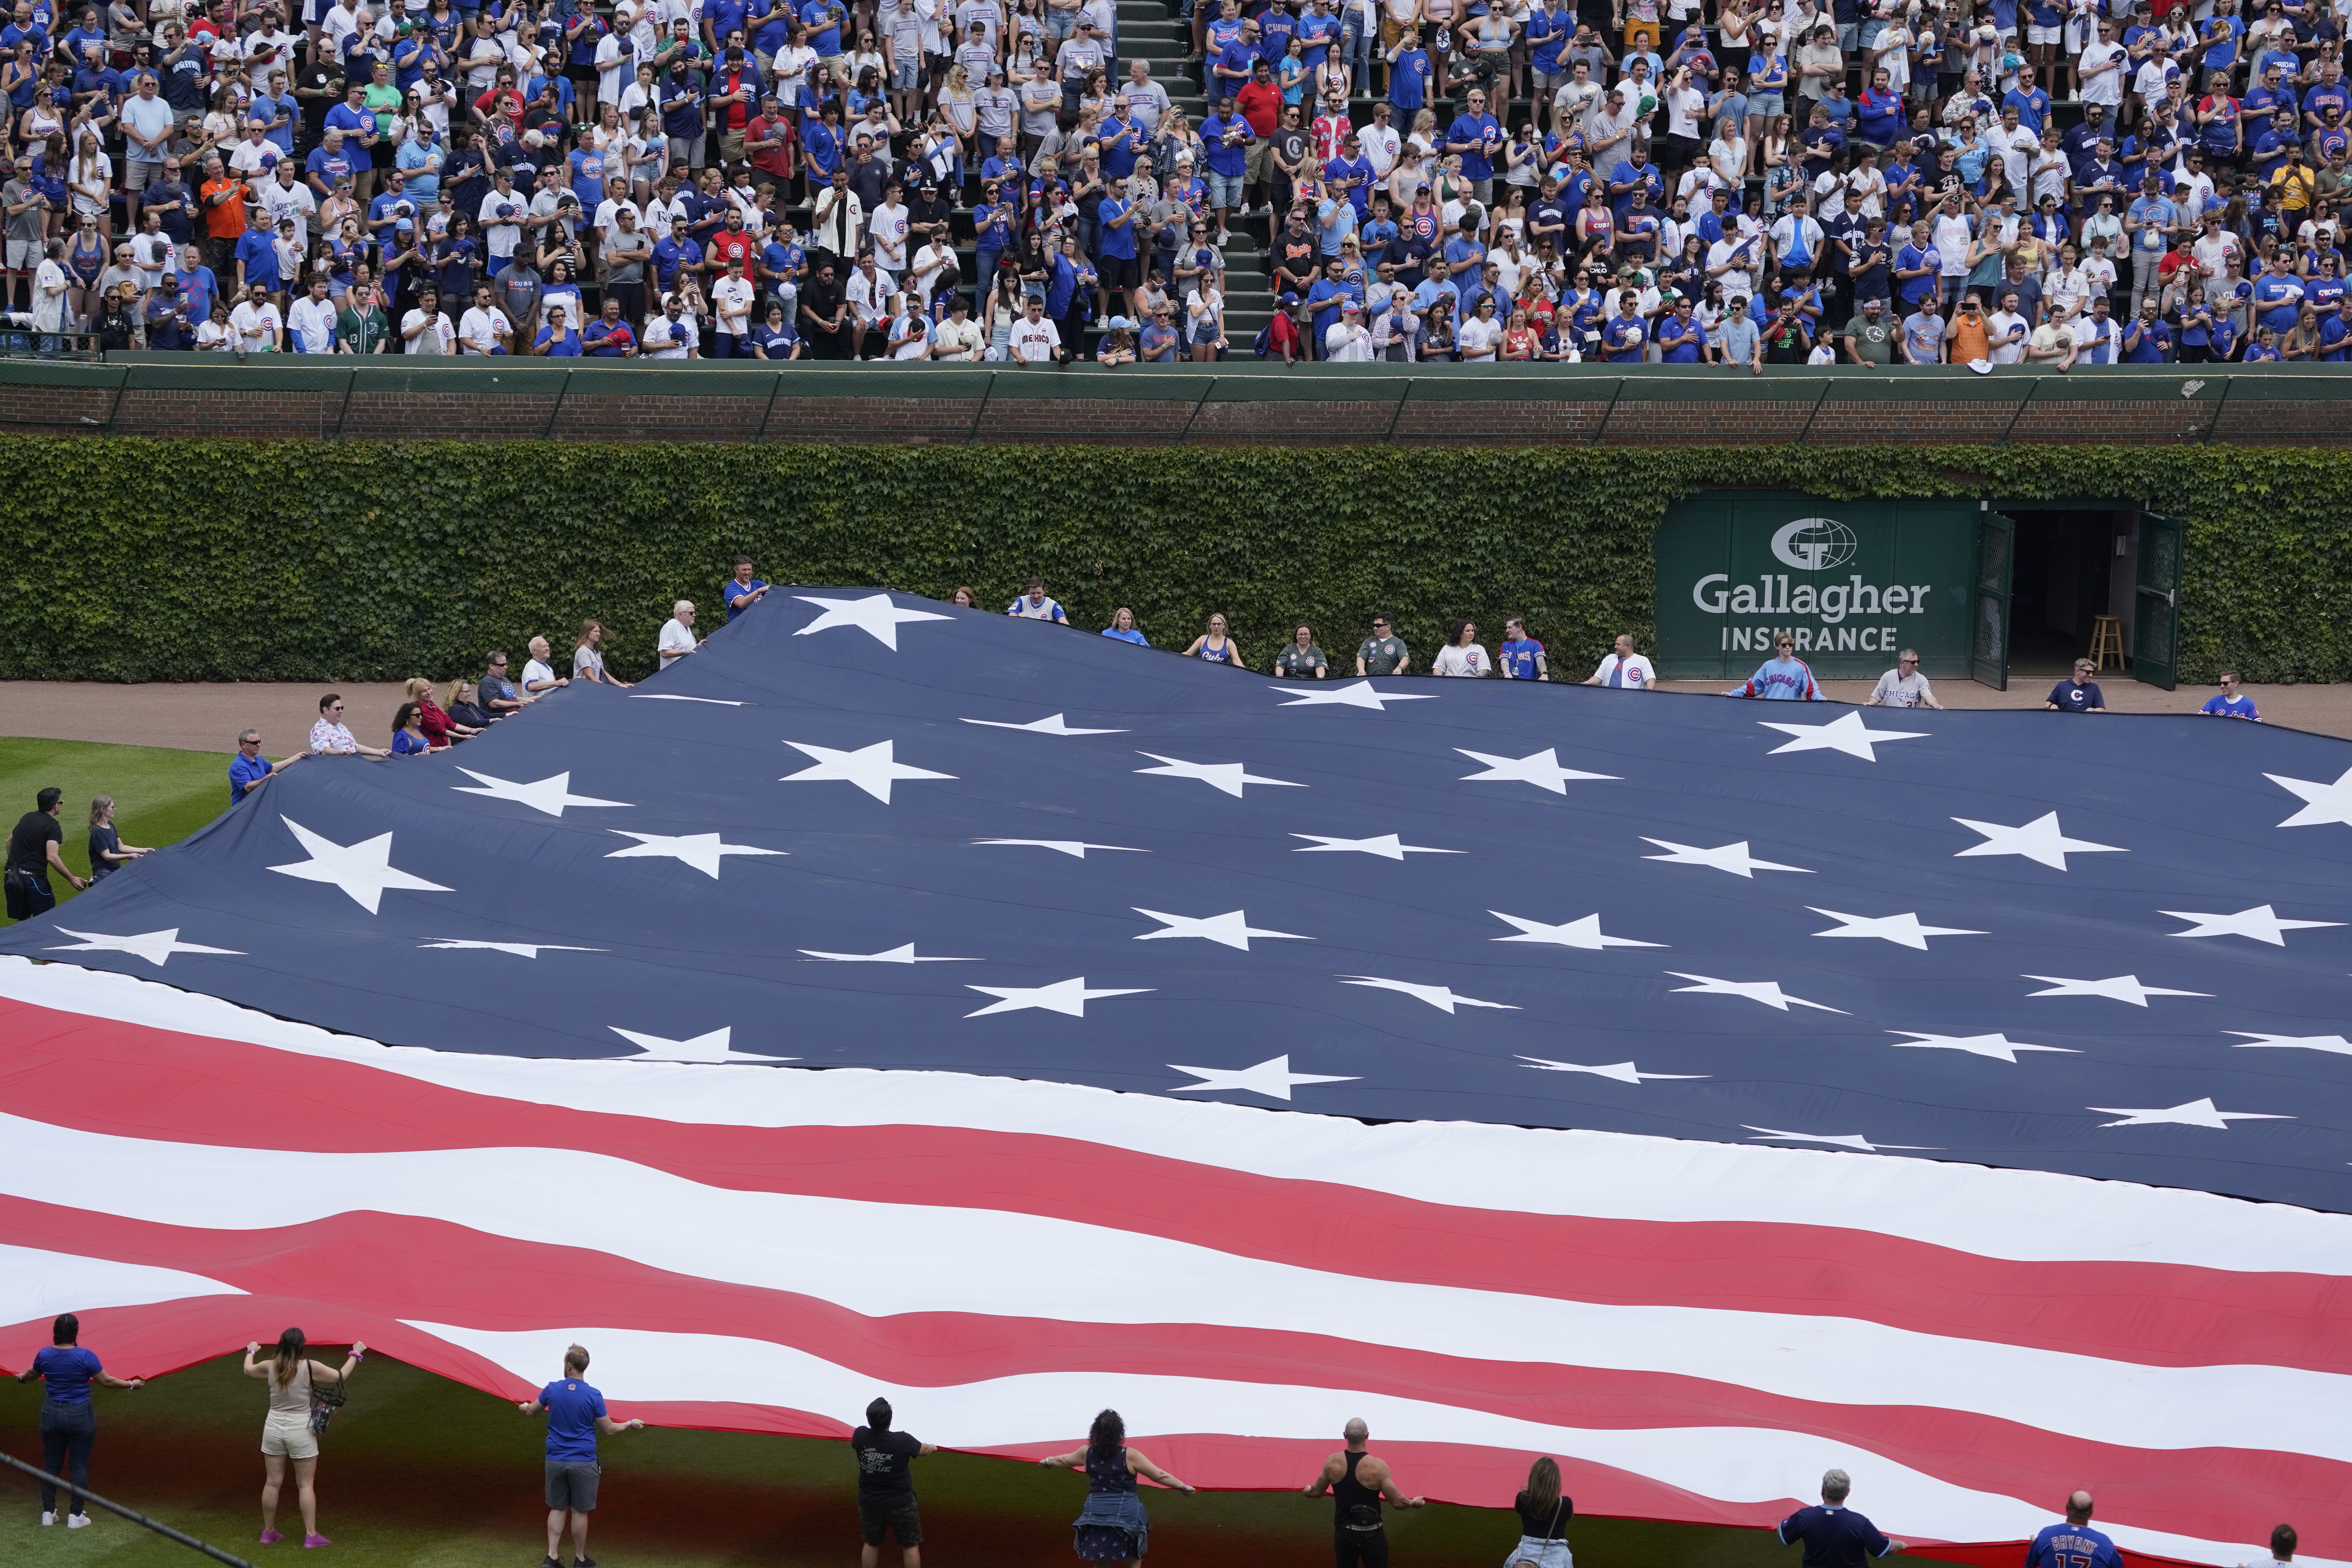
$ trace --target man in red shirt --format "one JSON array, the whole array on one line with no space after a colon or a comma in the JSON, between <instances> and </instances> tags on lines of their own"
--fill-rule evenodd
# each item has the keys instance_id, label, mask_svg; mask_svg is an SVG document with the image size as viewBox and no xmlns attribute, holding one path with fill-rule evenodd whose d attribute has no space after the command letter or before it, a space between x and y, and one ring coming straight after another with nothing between
<instances>
[{"instance_id":1,"label":"man in red shirt","mask_svg":"<svg viewBox=\"0 0 2352 1568\"><path fill-rule=\"evenodd\" d=\"M1255 64L1252 76L1234 95L1235 110L1246 121L1255 137L1248 146L1242 216L1247 216L1253 201L1262 202L1271 216L1272 135L1278 129L1283 93L1274 79L1270 63L1262 57Z\"/></svg>"},{"instance_id":2,"label":"man in red shirt","mask_svg":"<svg viewBox=\"0 0 2352 1568\"><path fill-rule=\"evenodd\" d=\"M1294 312L1300 298L1294 292L1286 292L1281 296L1280 306L1271 318L1268 328L1268 360L1278 353L1286 367L1307 355L1302 335Z\"/></svg>"},{"instance_id":3,"label":"man in red shirt","mask_svg":"<svg viewBox=\"0 0 2352 1568\"><path fill-rule=\"evenodd\" d=\"M712 71L709 89L708 108L716 122L722 162L731 165L744 161L746 129L752 118L759 88L758 74L740 45L731 45Z\"/></svg>"},{"instance_id":4,"label":"man in red shirt","mask_svg":"<svg viewBox=\"0 0 2352 1568\"><path fill-rule=\"evenodd\" d=\"M1352 156L1356 142L1355 131L1349 114L1346 100L1335 86L1327 97L1322 110L1312 121L1309 130L1318 166Z\"/></svg>"},{"instance_id":5,"label":"man in red shirt","mask_svg":"<svg viewBox=\"0 0 2352 1568\"><path fill-rule=\"evenodd\" d=\"M793 174L797 135L790 116L781 113L778 100L772 95L761 99L762 112L747 126L744 146L750 157L754 185L774 188L782 201Z\"/></svg>"},{"instance_id":6,"label":"man in red shirt","mask_svg":"<svg viewBox=\"0 0 2352 1568\"><path fill-rule=\"evenodd\" d=\"M723 227L714 233L709 243L709 258L716 269L723 274L729 263L739 260L745 262L748 276L751 262L759 255L759 249L754 238L745 228L743 210L730 202Z\"/></svg>"}]
</instances>

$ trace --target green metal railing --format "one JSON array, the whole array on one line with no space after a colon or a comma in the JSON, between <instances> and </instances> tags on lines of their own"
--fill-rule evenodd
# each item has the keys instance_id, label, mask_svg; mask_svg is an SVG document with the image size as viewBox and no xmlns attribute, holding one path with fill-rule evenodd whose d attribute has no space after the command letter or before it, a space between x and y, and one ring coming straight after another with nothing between
<instances>
[{"instance_id":1,"label":"green metal railing","mask_svg":"<svg viewBox=\"0 0 2352 1568\"><path fill-rule=\"evenodd\" d=\"M0 428L115 433L128 401L142 394L309 395L313 407L288 433L335 437L354 434L353 404L377 399L472 397L499 400L500 435L591 437L599 432L579 411L606 398L716 400L737 406L744 417L714 439L788 438L796 403L918 400L944 409L933 439L983 440L1006 421L1048 414L1035 404L1172 405L1136 439L1181 442L1214 431L1233 440L1251 405L1316 404L1329 408L1332 437L1359 442L1430 438L1429 425L1460 417L1475 435L1480 405L1514 405L1514 418L1552 417L1581 442L1656 437L1657 422L1693 404L1719 410L1720 439L1856 444L1883 426L1897 439L1920 440L1917 422L1931 422L1937 438L1984 444L2103 438L2085 423L2127 412L2144 439L2321 443L2352 440L2352 365L2079 367L2065 375L2011 366L1980 376L1961 367L1769 367L1761 374L1685 366L1283 365L1250 360L1154 368L675 362L415 361L128 354L94 363L0 359Z\"/></svg>"}]
</instances>

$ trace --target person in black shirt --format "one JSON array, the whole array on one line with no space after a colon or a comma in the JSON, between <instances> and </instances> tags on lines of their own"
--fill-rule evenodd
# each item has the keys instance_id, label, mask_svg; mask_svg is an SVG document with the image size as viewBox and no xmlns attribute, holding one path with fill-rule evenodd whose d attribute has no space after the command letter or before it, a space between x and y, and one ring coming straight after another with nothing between
<instances>
[{"instance_id":1,"label":"person in black shirt","mask_svg":"<svg viewBox=\"0 0 2352 1568\"><path fill-rule=\"evenodd\" d=\"M37 810L21 817L12 832L0 878L5 883L5 911L12 921L27 921L54 908L57 900L47 874L53 868L79 891L89 885L68 868L61 858L62 828L58 820L62 791L53 785L37 791Z\"/></svg>"},{"instance_id":2,"label":"person in black shirt","mask_svg":"<svg viewBox=\"0 0 2352 1568\"><path fill-rule=\"evenodd\" d=\"M1765 324L1762 336L1765 363L1778 364L1805 364L1811 349L1811 333L1803 317L1798 313L1796 300L1783 297L1777 315Z\"/></svg>"},{"instance_id":3,"label":"person in black shirt","mask_svg":"<svg viewBox=\"0 0 2352 1568\"><path fill-rule=\"evenodd\" d=\"M1386 1568L1389 1549L1381 1510L1382 1502L1405 1510L1425 1507L1426 1498L1406 1496L1395 1483L1385 1461L1368 1454L1369 1426L1360 1416L1348 1420L1343 1432L1345 1448L1329 1456L1315 1479L1303 1490L1311 1499L1329 1490L1335 1501L1335 1555L1338 1568Z\"/></svg>"},{"instance_id":4,"label":"person in black shirt","mask_svg":"<svg viewBox=\"0 0 2352 1568\"><path fill-rule=\"evenodd\" d=\"M1843 1506L1851 1488L1850 1477L1843 1469L1832 1468L1823 1474L1821 1489L1822 1504L1801 1509L1779 1523L1775 1531L1782 1545L1803 1542L1802 1568L1864 1568L1867 1560L1907 1550L1907 1542L1884 1536L1866 1517Z\"/></svg>"},{"instance_id":5,"label":"person in black shirt","mask_svg":"<svg viewBox=\"0 0 2352 1568\"><path fill-rule=\"evenodd\" d=\"M1521 1540L1508 1555L1509 1568L1571 1568L1572 1559L1564 1531L1573 1516L1573 1501L1564 1493L1558 1461L1549 1455L1538 1458L1530 1467L1526 1489L1516 1495L1515 1509L1522 1526Z\"/></svg>"},{"instance_id":6,"label":"person in black shirt","mask_svg":"<svg viewBox=\"0 0 2352 1568\"><path fill-rule=\"evenodd\" d=\"M935 1454L936 1447L889 1427L894 1413L887 1399L876 1398L866 1410L866 1424L853 1431L849 1443L858 1467L858 1508L862 1543L861 1568L877 1568L885 1533L895 1534L902 1552L903 1568L919 1568L920 1521L908 1466L912 1458Z\"/></svg>"}]
</instances>

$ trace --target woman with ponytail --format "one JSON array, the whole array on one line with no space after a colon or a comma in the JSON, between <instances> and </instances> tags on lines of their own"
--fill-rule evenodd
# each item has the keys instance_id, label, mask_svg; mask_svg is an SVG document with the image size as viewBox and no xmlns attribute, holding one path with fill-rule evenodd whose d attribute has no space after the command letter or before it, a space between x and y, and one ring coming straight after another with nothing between
<instances>
[{"instance_id":1,"label":"woman with ponytail","mask_svg":"<svg viewBox=\"0 0 2352 1568\"><path fill-rule=\"evenodd\" d=\"M314 1480L319 1451L318 1430L313 1422L313 1394L322 1389L339 1393L365 1355L365 1345L356 1342L339 1370L305 1358L306 1338L300 1328L289 1328L282 1332L269 1356L264 1361L257 1341L247 1345L243 1369L247 1376L268 1380L269 1403L261 1440L267 1475L262 1493L263 1529L259 1540L265 1546L284 1539L274 1525L288 1461L292 1460L306 1549L332 1544L317 1528Z\"/></svg>"}]
</instances>

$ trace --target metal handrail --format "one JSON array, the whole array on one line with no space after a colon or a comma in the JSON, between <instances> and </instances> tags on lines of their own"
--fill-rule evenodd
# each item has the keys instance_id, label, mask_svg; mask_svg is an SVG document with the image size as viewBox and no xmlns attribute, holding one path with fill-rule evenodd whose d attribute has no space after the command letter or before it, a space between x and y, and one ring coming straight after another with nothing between
<instances>
[{"instance_id":1,"label":"metal handrail","mask_svg":"<svg viewBox=\"0 0 2352 1568\"><path fill-rule=\"evenodd\" d=\"M249 1562L188 1535L143 1514L83 1489L76 1489L70 1482L0 1451L0 1463L37 1480L79 1495L87 1504L93 1504L168 1539L199 1552L229 1568L255 1568Z\"/></svg>"}]
</instances>

